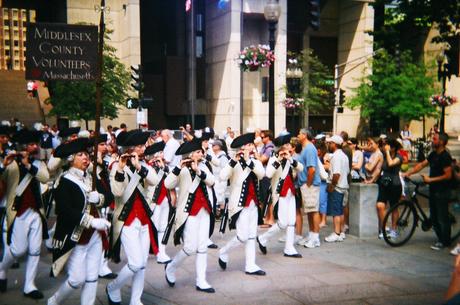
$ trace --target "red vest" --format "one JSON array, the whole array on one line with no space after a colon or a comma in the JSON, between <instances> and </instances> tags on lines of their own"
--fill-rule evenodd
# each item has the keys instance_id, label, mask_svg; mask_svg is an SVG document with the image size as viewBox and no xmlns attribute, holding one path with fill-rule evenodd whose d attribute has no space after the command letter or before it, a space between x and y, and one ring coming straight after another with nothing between
<instances>
[{"instance_id":1,"label":"red vest","mask_svg":"<svg viewBox=\"0 0 460 305\"><path fill-rule=\"evenodd\" d=\"M165 186L164 185L164 180L162 180L160 186L160 191L157 202L156 203L157 205L161 205L162 202L167 195L167 190Z\"/></svg>"},{"instance_id":2,"label":"red vest","mask_svg":"<svg viewBox=\"0 0 460 305\"><path fill-rule=\"evenodd\" d=\"M36 210L37 204L31 187L31 183L29 183L29 184L24 191L22 195L22 201L19 209L16 216L19 217L29 208L33 210Z\"/></svg>"},{"instance_id":3,"label":"red vest","mask_svg":"<svg viewBox=\"0 0 460 305\"><path fill-rule=\"evenodd\" d=\"M142 225L148 225L149 223L149 217L148 217L139 194L136 190L136 193L132 208L128 216L125 221L125 226L129 226L135 219L136 218L138 218Z\"/></svg>"},{"instance_id":4,"label":"red vest","mask_svg":"<svg viewBox=\"0 0 460 305\"><path fill-rule=\"evenodd\" d=\"M245 204L244 207L248 207L250 204L252 199L254 201L257 206L259 203L257 197L256 189L254 180L252 178L248 178L248 191Z\"/></svg>"},{"instance_id":5,"label":"red vest","mask_svg":"<svg viewBox=\"0 0 460 305\"><path fill-rule=\"evenodd\" d=\"M201 186L198 186L196 190L194 200L192 204L192 207L189 214L191 216L196 216L200 211L203 207L208 213L212 213L208 203Z\"/></svg>"},{"instance_id":6,"label":"red vest","mask_svg":"<svg viewBox=\"0 0 460 305\"><path fill-rule=\"evenodd\" d=\"M280 197L285 197L287 194L289 189L291 192L294 196L295 194L295 187L292 179L290 174L288 174L285 179L280 193Z\"/></svg>"}]
</instances>

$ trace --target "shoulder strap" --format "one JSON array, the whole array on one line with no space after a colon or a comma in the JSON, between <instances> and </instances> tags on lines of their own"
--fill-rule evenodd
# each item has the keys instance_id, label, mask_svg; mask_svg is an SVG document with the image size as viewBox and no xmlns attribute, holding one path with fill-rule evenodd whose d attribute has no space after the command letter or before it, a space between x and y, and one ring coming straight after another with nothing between
<instances>
[{"instance_id":1,"label":"shoulder strap","mask_svg":"<svg viewBox=\"0 0 460 305\"><path fill-rule=\"evenodd\" d=\"M30 183L33 177L30 173L27 173L18 185L16 189L16 196L19 197L21 196L27 187ZM40 167L40 161L36 160L35 161L31 164L39 169Z\"/></svg>"}]
</instances>

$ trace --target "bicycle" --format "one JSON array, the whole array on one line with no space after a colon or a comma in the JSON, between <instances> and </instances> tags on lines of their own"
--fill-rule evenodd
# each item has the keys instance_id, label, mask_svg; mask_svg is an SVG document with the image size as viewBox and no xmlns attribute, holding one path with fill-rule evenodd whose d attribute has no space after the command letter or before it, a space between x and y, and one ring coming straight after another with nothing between
<instances>
[{"instance_id":1,"label":"bicycle","mask_svg":"<svg viewBox=\"0 0 460 305\"><path fill-rule=\"evenodd\" d=\"M426 194L420 192L419 188L426 185L422 182L417 182L409 178L405 178L405 181L415 185L415 189L411 193L409 199L404 199L399 202L388 210L384 218L383 223L383 228L390 228L389 232L385 229L383 233L383 236L386 243L393 247L398 247L403 245L408 242L414 233L419 221L421 221L421 227L424 232L428 231L433 227L430 219L423 210L420 205L418 200L417 195L427 199L430 197ZM460 235L460 222L455 221L460 217L459 203L455 203L455 205L450 204L451 208L449 212L449 216L451 219L452 229L452 233L457 232L452 234L451 241L454 242ZM395 215L396 229L393 230L392 219L392 215L394 211L398 211ZM458 205L457 210L454 206Z\"/></svg>"}]
</instances>

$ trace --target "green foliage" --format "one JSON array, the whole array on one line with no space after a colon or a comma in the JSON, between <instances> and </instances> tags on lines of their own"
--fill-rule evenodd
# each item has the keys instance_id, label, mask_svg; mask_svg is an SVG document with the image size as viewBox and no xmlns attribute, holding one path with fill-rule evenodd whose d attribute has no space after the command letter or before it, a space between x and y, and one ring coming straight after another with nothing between
<instances>
[{"instance_id":1,"label":"green foliage","mask_svg":"<svg viewBox=\"0 0 460 305\"><path fill-rule=\"evenodd\" d=\"M70 82L62 81L57 81L51 84L50 97L48 101L53 107L49 115L54 115L65 116L72 120L83 120L87 121L94 120L96 109L96 83L88 81L74 81ZM117 117L119 106L124 104L129 95L129 89L130 75L123 63L117 57L115 53L116 49L108 44L104 44L103 57L102 88L102 101L101 99L102 109L101 118L107 118L112 119ZM105 40L108 39L110 32L106 35Z\"/></svg>"},{"instance_id":2,"label":"green foliage","mask_svg":"<svg viewBox=\"0 0 460 305\"><path fill-rule=\"evenodd\" d=\"M413 63L410 54L407 52L402 53L399 61L386 52L383 52L372 61L373 73L362 78L360 86L354 89L356 95L345 104L352 109L360 107L362 118L368 118L372 117L377 123L382 124L396 116L408 121L413 120L419 120L424 116L436 116L436 108L431 105L429 99L434 92L434 78L427 73L427 70L423 63Z\"/></svg>"}]
</instances>

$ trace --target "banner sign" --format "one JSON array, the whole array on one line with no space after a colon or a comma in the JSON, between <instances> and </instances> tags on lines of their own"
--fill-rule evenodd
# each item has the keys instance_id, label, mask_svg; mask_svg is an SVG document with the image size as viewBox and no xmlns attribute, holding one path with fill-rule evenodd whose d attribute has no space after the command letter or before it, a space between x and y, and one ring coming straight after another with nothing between
<instances>
[{"instance_id":1,"label":"banner sign","mask_svg":"<svg viewBox=\"0 0 460 305\"><path fill-rule=\"evenodd\" d=\"M76 81L83 80L88 81L95 80L97 72L98 30L97 26L44 23L30 23L27 28L26 53L26 79L47 81L50 80L59 80Z\"/></svg>"}]
</instances>

